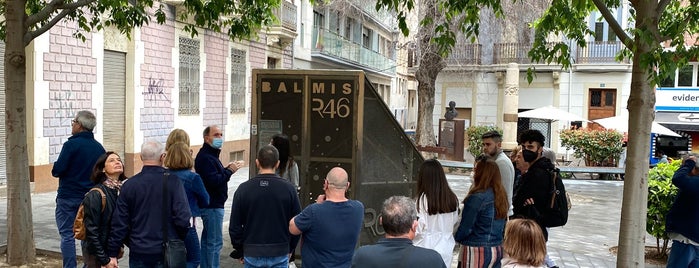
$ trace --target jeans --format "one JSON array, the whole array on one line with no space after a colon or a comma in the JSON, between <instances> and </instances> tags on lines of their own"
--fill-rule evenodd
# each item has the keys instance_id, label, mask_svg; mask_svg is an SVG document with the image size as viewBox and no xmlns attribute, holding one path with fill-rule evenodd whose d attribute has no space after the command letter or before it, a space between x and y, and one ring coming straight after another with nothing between
<instances>
[{"instance_id":1,"label":"jeans","mask_svg":"<svg viewBox=\"0 0 699 268\"><path fill-rule=\"evenodd\" d=\"M205 209L201 209L201 216L203 223L203 228L201 237L201 267L219 268L220 251L221 251L223 243L223 231L222 233L223 224L224 208L207 208Z\"/></svg>"},{"instance_id":2,"label":"jeans","mask_svg":"<svg viewBox=\"0 0 699 268\"><path fill-rule=\"evenodd\" d=\"M191 227L193 228L189 228L187 235L184 241L187 252L187 268L195 268L199 266L201 259L200 245L198 236L195 228Z\"/></svg>"},{"instance_id":3,"label":"jeans","mask_svg":"<svg viewBox=\"0 0 699 268\"><path fill-rule=\"evenodd\" d=\"M73 224L79 207L83 199L79 198L66 199L62 198L56 198L56 205L55 216L56 222L61 239L60 247L63 260L63 267L68 267L72 268L77 267L76 250L73 228Z\"/></svg>"},{"instance_id":4,"label":"jeans","mask_svg":"<svg viewBox=\"0 0 699 268\"><path fill-rule=\"evenodd\" d=\"M678 241L674 239L673 241L669 258L668 257L667 267L684 267L695 268L699 267L699 246L695 246L690 244L686 244Z\"/></svg>"},{"instance_id":5,"label":"jeans","mask_svg":"<svg viewBox=\"0 0 699 268\"><path fill-rule=\"evenodd\" d=\"M129 257L129 268L165 268L164 264L162 260L160 260L154 263L148 262L142 260Z\"/></svg>"},{"instance_id":6,"label":"jeans","mask_svg":"<svg viewBox=\"0 0 699 268\"><path fill-rule=\"evenodd\" d=\"M284 256L268 257L244 257L244 267L247 268L286 268L289 266L288 255L282 255Z\"/></svg>"}]
</instances>

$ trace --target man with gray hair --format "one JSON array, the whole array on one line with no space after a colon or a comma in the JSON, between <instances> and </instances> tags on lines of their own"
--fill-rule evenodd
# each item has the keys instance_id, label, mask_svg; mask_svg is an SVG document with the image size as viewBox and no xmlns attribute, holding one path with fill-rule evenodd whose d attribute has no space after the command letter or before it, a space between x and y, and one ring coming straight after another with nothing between
<instances>
[{"instance_id":1,"label":"man with gray hair","mask_svg":"<svg viewBox=\"0 0 699 268\"><path fill-rule=\"evenodd\" d=\"M418 223L415 201L408 197L402 196L393 196L385 200L383 204L382 215L379 220L385 231L385 238L380 239L375 245L363 246L356 250L355 254L352 260L352 267L372 268L387 267L421 268L422 267L446 267L441 255L434 250L415 246L412 243Z\"/></svg>"},{"instance_id":2,"label":"man with gray hair","mask_svg":"<svg viewBox=\"0 0 699 268\"><path fill-rule=\"evenodd\" d=\"M141 148L142 171L125 182L121 188L113 214L111 230L108 242L108 254L111 260L107 267L117 267L117 256L122 245L128 241L129 253L129 267L163 267L163 213L168 213L168 238L178 238L184 240L190 226L191 215L187 198L180 179L176 176L170 176L166 169L161 166L165 155L163 143L153 140L149 140L144 143ZM169 207L162 207L164 196L163 185L167 183L167 194Z\"/></svg>"},{"instance_id":3,"label":"man with gray hair","mask_svg":"<svg viewBox=\"0 0 699 268\"><path fill-rule=\"evenodd\" d=\"M78 112L71 122L71 137L64 143L61 151L52 169L52 176L59 178L59 186L57 191L55 217L61 240L60 247L63 258L63 267L76 267L77 263L73 224L79 207L85 195L94 185L90 179L91 172L98 158L105 153L105 149L94 137L93 130L96 125L96 117L92 112L84 110Z\"/></svg>"}]
</instances>

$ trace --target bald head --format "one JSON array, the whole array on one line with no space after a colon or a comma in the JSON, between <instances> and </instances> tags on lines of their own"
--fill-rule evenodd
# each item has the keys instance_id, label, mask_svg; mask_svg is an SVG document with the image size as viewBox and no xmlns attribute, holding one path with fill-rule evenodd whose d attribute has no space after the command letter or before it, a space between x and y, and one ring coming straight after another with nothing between
<instances>
[{"instance_id":1,"label":"bald head","mask_svg":"<svg viewBox=\"0 0 699 268\"><path fill-rule=\"evenodd\" d=\"M348 186L348 176L347 172L343 169L339 167L335 167L330 170L326 177L326 179L328 182L328 186L337 189L346 189Z\"/></svg>"}]
</instances>

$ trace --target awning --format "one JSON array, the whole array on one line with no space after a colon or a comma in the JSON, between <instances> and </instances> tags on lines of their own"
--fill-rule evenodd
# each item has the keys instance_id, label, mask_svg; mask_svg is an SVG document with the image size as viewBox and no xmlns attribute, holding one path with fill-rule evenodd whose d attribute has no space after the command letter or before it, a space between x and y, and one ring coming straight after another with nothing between
<instances>
[{"instance_id":1,"label":"awning","mask_svg":"<svg viewBox=\"0 0 699 268\"><path fill-rule=\"evenodd\" d=\"M655 122L659 123L664 126L672 130L683 131L688 131L699 132L699 113L689 112L656 112Z\"/></svg>"}]
</instances>

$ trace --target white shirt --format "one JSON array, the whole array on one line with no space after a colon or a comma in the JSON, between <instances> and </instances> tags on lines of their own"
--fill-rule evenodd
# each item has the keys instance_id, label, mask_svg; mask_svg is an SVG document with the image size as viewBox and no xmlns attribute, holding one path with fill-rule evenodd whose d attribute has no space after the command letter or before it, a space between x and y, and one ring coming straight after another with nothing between
<instances>
[{"instance_id":1,"label":"white shirt","mask_svg":"<svg viewBox=\"0 0 699 268\"><path fill-rule=\"evenodd\" d=\"M428 208L427 199L423 194L419 199L420 201L419 208L417 215L419 218L415 237L413 240L413 245L425 248L433 249L441 255L447 267L451 267L451 264L454 250L455 242L453 235L455 226L459 221L458 209L452 212L433 215L428 215Z\"/></svg>"}]
</instances>

